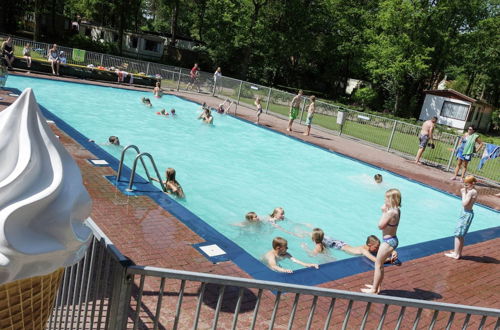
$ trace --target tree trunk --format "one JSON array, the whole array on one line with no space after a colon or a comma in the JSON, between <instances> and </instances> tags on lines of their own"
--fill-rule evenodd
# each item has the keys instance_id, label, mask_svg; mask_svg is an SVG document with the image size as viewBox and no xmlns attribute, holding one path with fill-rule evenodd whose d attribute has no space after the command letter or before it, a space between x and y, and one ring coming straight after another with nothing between
<instances>
[{"instance_id":1,"label":"tree trunk","mask_svg":"<svg viewBox=\"0 0 500 330\"><path fill-rule=\"evenodd\" d=\"M175 47L177 36L177 23L179 11L179 0L174 0L174 6L172 10L171 25L171 39L170 44L171 46Z\"/></svg>"},{"instance_id":2,"label":"tree trunk","mask_svg":"<svg viewBox=\"0 0 500 330\"><path fill-rule=\"evenodd\" d=\"M254 6L254 10L250 26L249 39L249 43L245 49L243 54L242 67L241 71L242 75L242 79L246 79L247 74L250 61L251 51L254 45L255 35L255 27L261 8L266 5L268 0L265 0L261 2L257 0L253 0L252 2Z\"/></svg>"},{"instance_id":3,"label":"tree trunk","mask_svg":"<svg viewBox=\"0 0 500 330\"><path fill-rule=\"evenodd\" d=\"M123 0L119 3L121 4L120 13L119 27L118 44L119 55L122 55L123 42L125 23L125 12L127 4L127 0ZM136 46L139 47L139 45Z\"/></svg>"},{"instance_id":4,"label":"tree trunk","mask_svg":"<svg viewBox=\"0 0 500 330\"><path fill-rule=\"evenodd\" d=\"M42 5L43 1L41 0L35 0L34 11L34 41L39 41L41 38L41 32L42 12Z\"/></svg>"},{"instance_id":5,"label":"tree trunk","mask_svg":"<svg viewBox=\"0 0 500 330\"><path fill-rule=\"evenodd\" d=\"M57 35L56 22L57 2L56 0L52 0L51 7L51 22L50 27L51 25L50 32L51 30L50 34L54 37L58 36Z\"/></svg>"},{"instance_id":6,"label":"tree trunk","mask_svg":"<svg viewBox=\"0 0 500 330\"><path fill-rule=\"evenodd\" d=\"M474 71L469 77L469 78L465 93L466 95L470 95L476 76L476 74Z\"/></svg>"}]
</instances>

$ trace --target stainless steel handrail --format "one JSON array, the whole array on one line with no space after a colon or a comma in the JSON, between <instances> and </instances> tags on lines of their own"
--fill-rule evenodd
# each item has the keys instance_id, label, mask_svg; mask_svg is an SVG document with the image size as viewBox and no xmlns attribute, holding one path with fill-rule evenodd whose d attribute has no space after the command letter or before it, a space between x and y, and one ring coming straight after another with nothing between
<instances>
[{"instance_id":1,"label":"stainless steel handrail","mask_svg":"<svg viewBox=\"0 0 500 330\"><path fill-rule=\"evenodd\" d=\"M122 150L121 155L118 171L116 179L117 184L120 180L123 168L124 159L126 151L131 148L135 150L138 153L136 154L140 154L140 151L138 147L134 145L128 145ZM146 166L143 160L141 158L141 162L144 168L149 181L150 181L150 176Z\"/></svg>"},{"instance_id":2,"label":"stainless steel handrail","mask_svg":"<svg viewBox=\"0 0 500 330\"><path fill-rule=\"evenodd\" d=\"M132 187L137 165L137 161L140 159L144 166L144 162L142 158L143 156L147 156L150 160L152 164L158 179L163 191L166 191L166 189L159 173L153 158L150 154L146 152L143 152L138 154L135 158L133 165L128 188L125 190L129 191L133 191ZM147 171L148 180L151 181L151 177Z\"/></svg>"}]
</instances>

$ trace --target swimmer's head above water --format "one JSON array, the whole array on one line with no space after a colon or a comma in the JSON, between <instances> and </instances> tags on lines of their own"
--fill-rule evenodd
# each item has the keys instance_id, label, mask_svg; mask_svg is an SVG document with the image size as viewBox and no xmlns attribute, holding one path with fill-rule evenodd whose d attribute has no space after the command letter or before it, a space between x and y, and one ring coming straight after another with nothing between
<instances>
[{"instance_id":1,"label":"swimmer's head above water","mask_svg":"<svg viewBox=\"0 0 500 330\"><path fill-rule=\"evenodd\" d=\"M109 143L113 144L114 145L120 145L120 142L118 137L116 136L110 136L108 139Z\"/></svg>"}]
</instances>

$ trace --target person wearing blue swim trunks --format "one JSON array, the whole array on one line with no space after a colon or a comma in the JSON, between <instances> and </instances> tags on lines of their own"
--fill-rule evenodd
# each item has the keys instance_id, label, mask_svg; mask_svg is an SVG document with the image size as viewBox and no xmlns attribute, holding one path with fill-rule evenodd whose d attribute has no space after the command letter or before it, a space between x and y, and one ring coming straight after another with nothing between
<instances>
[{"instance_id":1,"label":"person wearing blue swim trunks","mask_svg":"<svg viewBox=\"0 0 500 330\"><path fill-rule=\"evenodd\" d=\"M462 250L464 245L464 238L468 231L470 227L472 221L474 217L473 206L477 198L477 192L474 187L477 180L474 176L467 176L464 180L464 186L461 190L462 202L463 209L455 230L454 250L444 254L445 256L450 257L454 259L460 259L462 254Z\"/></svg>"},{"instance_id":2,"label":"person wearing blue swim trunks","mask_svg":"<svg viewBox=\"0 0 500 330\"><path fill-rule=\"evenodd\" d=\"M392 252L396 249L399 243L396 235L400 219L401 194L398 189L389 189L385 195L385 204L381 207L382 213L378 226L382 231L383 237L383 241L377 253L374 270L374 277L373 284L365 284L366 288L361 288L361 292L377 294L380 293L382 283L384 276L384 263L387 258L391 256Z\"/></svg>"}]
</instances>

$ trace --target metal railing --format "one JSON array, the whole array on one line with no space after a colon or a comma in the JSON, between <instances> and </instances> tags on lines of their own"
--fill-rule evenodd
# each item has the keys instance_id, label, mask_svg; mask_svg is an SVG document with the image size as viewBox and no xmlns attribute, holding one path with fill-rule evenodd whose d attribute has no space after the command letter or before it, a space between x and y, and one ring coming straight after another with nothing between
<instances>
[{"instance_id":1,"label":"metal railing","mask_svg":"<svg viewBox=\"0 0 500 330\"><path fill-rule=\"evenodd\" d=\"M111 70L117 68L128 72L141 74L160 79L163 87L179 91L197 91L226 99L231 99L238 105L245 106L256 111L254 101L257 96L261 98L261 103L266 114L287 118L291 101L295 95L284 91L224 76L220 77L215 85L213 74L200 71L193 84L189 69L87 51L79 58L74 53L72 48L59 46L66 54L68 64L76 64L86 66L91 64L95 67L103 67ZM318 100L316 104L316 112L313 122L313 128L353 138L381 149L409 158L415 156L418 150L418 134L421 127L400 121L358 111L339 106ZM438 142L433 150L428 147L421 158L428 163L447 171L455 167L455 153L460 136L436 130L433 138ZM478 170L479 156L471 159L468 169L469 173L500 183L500 163L499 159L487 161L482 169ZM22 49L26 43L31 43L33 51L31 56L46 59L51 45L17 38L13 38L16 56L22 56ZM300 114L296 121L295 125L305 125L306 110L309 103L307 98L303 97ZM337 124L337 115L338 111L346 112L346 119L343 125ZM0 39L8 37L5 35L0 35Z\"/></svg>"},{"instance_id":2,"label":"metal railing","mask_svg":"<svg viewBox=\"0 0 500 330\"><path fill-rule=\"evenodd\" d=\"M48 323L47 329L147 329L210 328L237 329L286 328L325 329L332 328L353 329L412 328L443 329L460 328L465 329L469 327L495 329L500 329L500 310L496 309L441 303L387 296L382 296L338 290L201 273L134 265L118 251L91 220L87 223L95 231L93 241L84 258L77 264L66 269L63 282L59 290L54 311Z\"/></svg>"}]
</instances>

